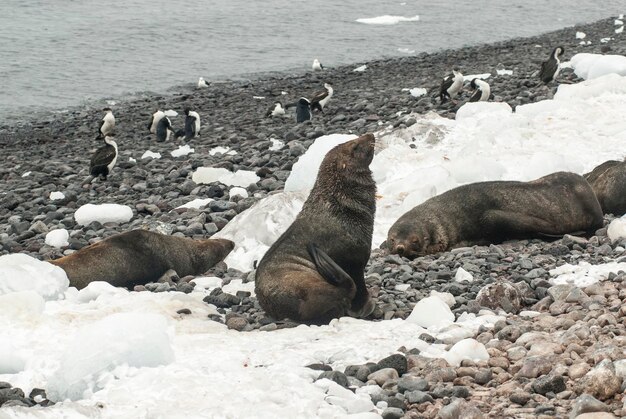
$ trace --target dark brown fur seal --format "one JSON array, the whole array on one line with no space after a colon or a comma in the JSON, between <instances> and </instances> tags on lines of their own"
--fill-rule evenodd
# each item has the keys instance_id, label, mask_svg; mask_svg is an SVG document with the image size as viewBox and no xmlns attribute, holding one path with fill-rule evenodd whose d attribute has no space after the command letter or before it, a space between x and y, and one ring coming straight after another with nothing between
<instances>
[{"instance_id":1,"label":"dark brown fur seal","mask_svg":"<svg viewBox=\"0 0 626 419\"><path fill-rule=\"evenodd\" d=\"M235 246L231 240L221 239L193 240L193 239L165 235L145 230L134 230L112 236L69 255L49 262L64 269L72 286L81 289L94 281L104 281L116 286L130 287L158 280L165 272L171 269L175 270L180 277L202 274L226 257Z\"/></svg>"},{"instance_id":2,"label":"dark brown fur seal","mask_svg":"<svg viewBox=\"0 0 626 419\"><path fill-rule=\"evenodd\" d=\"M288 229L270 248L259 263L256 273L256 292L260 305L271 316L277 319L287 318L308 323L326 323L333 319L347 314L357 317L364 317L372 312L374 305L365 286L364 271L370 255L376 205L375 200L376 186L368 166L373 159L375 140L373 134L367 134L338 146L328 152L321 164L315 184L301 211Z\"/></svg>"},{"instance_id":3,"label":"dark brown fur seal","mask_svg":"<svg viewBox=\"0 0 626 419\"><path fill-rule=\"evenodd\" d=\"M599 204L590 186L583 177L573 173L558 172L529 182L501 181L483 182L460 186L428 200L414 208L399 218L389 230L387 244L391 252L410 258L444 251L455 247L496 243L511 239L536 238L560 236L569 233L591 233L603 225L603 215Z\"/></svg>"},{"instance_id":4,"label":"dark brown fur seal","mask_svg":"<svg viewBox=\"0 0 626 419\"><path fill-rule=\"evenodd\" d=\"M585 179L589 182L605 214L612 214L616 216L623 216L626 212L626 162L613 160L609 160L594 168L591 172L584 175Z\"/></svg>"}]
</instances>

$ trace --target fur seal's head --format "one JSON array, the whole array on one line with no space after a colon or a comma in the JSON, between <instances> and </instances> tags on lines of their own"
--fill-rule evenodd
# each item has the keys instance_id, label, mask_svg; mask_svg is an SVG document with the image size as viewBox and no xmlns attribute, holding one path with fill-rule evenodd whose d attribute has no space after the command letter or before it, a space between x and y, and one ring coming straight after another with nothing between
<instances>
[{"instance_id":1,"label":"fur seal's head","mask_svg":"<svg viewBox=\"0 0 626 419\"><path fill-rule=\"evenodd\" d=\"M322 164L327 164L333 162L338 170L349 170L361 168L367 168L372 161L374 156L375 142L375 138L373 134L369 133L355 139L339 145L328 152Z\"/></svg>"},{"instance_id":2,"label":"fur seal's head","mask_svg":"<svg viewBox=\"0 0 626 419\"><path fill-rule=\"evenodd\" d=\"M235 243L231 240L220 238L215 239L209 239L203 242L206 247L206 249L211 251L211 255L215 260L214 264L221 261L226 258L230 252L234 249Z\"/></svg>"},{"instance_id":3,"label":"fur seal's head","mask_svg":"<svg viewBox=\"0 0 626 419\"><path fill-rule=\"evenodd\" d=\"M392 226L388 233L387 243L390 253L396 254L409 259L413 259L417 257L440 252L446 250L446 245L433 239L433 236L427 226L417 226L409 221L404 221L400 219Z\"/></svg>"}]
</instances>

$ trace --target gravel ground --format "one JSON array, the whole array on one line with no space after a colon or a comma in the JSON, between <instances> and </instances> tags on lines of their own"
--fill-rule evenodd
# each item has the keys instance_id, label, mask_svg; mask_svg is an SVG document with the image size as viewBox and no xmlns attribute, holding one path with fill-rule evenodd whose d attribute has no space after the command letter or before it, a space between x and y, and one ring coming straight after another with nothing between
<instances>
[{"instance_id":1,"label":"gravel ground","mask_svg":"<svg viewBox=\"0 0 626 419\"><path fill-rule=\"evenodd\" d=\"M86 183L90 155L100 144L95 138L104 103L0 126L0 143L6 157L0 171L0 254L23 252L41 259L56 258L113 234L144 226L179 235L202 239L222 229L233 217L273 191L281 190L294 162L318 136L341 132L365 133L379 130L380 124L404 127L416 122L409 114L433 111L454 119L455 105L440 106L434 97L442 76L457 64L465 74L493 73L489 81L495 99L515 106L550 98L555 90L538 84L532 75L557 44L565 47L565 59L582 52L626 54L626 37L614 34L613 18L533 37L412 57L368 62L365 72L352 72L358 65L236 82L214 83L206 90L184 85L168 96L141 96L111 105L116 118L116 137L120 152L118 164L106 182ZM599 412L625 417L626 355L626 273L612 274L607 281L581 289L549 285L549 270L566 263L597 263L624 258L626 243L609 243L604 227L588 240L569 236L551 243L534 240L511 241L500 245L459 249L410 261L375 249L367 269L367 280L378 305L371 319L407 318L416 302L434 290L453 295L452 313L477 312L484 307L511 313L492 330L481 330L475 338L487 346L491 359L476 363L464 361L459 368L421 357L417 349L403 348L390 359L322 374L347 387L375 383L382 388L372 400L387 403L384 418L458 417L575 417L580 413L595 412L593 418L602 418ZM196 153L175 159L169 153L185 142L179 140L158 144L145 128L155 108L174 109L180 113L188 105L202 116L201 136L188 142ZM218 289L205 298L223 313L211 318L237 330L272 330L295 325L267 318L249 293L227 294ZM336 91L326 110L312 121L296 125L293 113L284 118L266 119L263 114L274 100L289 102L319 90L325 81L331 83ZM190 176L199 165L256 171L262 180L246 188L250 198L230 197L224 184L196 185ZM131 222L76 225L74 211L86 203L119 203L134 208ZM137 287L137 291L192 291L191 278L168 273L159 283ZM44 244L46 232L59 228L70 230L69 247L60 250ZM209 273L227 279L253 280L253 274L230 270L221 262ZM0 382L0 402L5 392L29 406L46 397L30 398ZM205 209L173 209L195 198L215 198ZM429 95L415 99L402 88L428 87ZM458 267L473 275L473 282L454 281ZM238 152L234 155L210 154L211 148L221 146ZM581 46L574 34L582 30L593 44ZM159 160L139 158L147 149L163 154ZM270 138L283 141L286 146L272 152ZM513 76L496 76L496 68L513 69ZM52 191L62 191L66 198L52 201L48 198ZM175 128L182 128L183 116L171 118ZM563 71L560 78L578 81L571 72ZM611 36L616 39L604 44L598 40ZM540 315L529 315L525 310L538 311ZM424 335L421 339L435 342L434 338Z\"/></svg>"}]
</instances>

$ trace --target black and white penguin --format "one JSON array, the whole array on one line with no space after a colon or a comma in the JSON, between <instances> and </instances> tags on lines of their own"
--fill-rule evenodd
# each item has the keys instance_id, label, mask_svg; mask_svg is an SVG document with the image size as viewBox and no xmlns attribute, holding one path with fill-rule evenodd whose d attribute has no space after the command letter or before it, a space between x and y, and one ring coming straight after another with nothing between
<instances>
[{"instance_id":1,"label":"black and white penguin","mask_svg":"<svg viewBox=\"0 0 626 419\"><path fill-rule=\"evenodd\" d=\"M317 58L315 58L312 65L312 70L315 71L320 71L324 69L323 65L320 62Z\"/></svg>"},{"instance_id":2,"label":"black and white penguin","mask_svg":"<svg viewBox=\"0 0 626 419\"><path fill-rule=\"evenodd\" d=\"M115 118L110 108L105 108L102 110L106 113L102 119L99 129L99 133L98 137L106 136L112 133L115 126Z\"/></svg>"},{"instance_id":3,"label":"black and white penguin","mask_svg":"<svg viewBox=\"0 0 626 419\"><path fill-rule=\"evenodd\" d=\"M156 130L156 141L161 142L168 141L170 136L173 131L172 127L171 122L167 116L163 116L160 120L157 125Z\"/></svg>"},{"instance_id":4,"label":"black and white penguin","mask_svg":"<svg viewBox=\"0 0 626 419\"><path fill-rule=\"evenodd\" d=\"M470 84L470 88L474 90L474 92L470 98L468 102L473 102L486 101L490 98L490 87L488 83L483 80L478 78L473 78Z\"/></svg>"},{"instance_id":5,"label":"black and white penguin","mask_svg":"<svg viewBox=\"0 0 626 419\"><path fill-rule=\"evenodd\" d=\"M95 177L102 176L106 180L108 175L116 164L118 153L118 147L112 135L106 135L104 138L105 144L104 146L96 150L92 156L90 162L90 174Z\"/></svg>"},{"instance_id":6,"label":"black and white penguin","mask_svg":"<svg viewBox=\"0 0 626 419\"><path fill-rule=\"evenodd\" d=\"M334 92L332 86L328 83L324 83L324 90L318 92L314 94L310 101L311 103L311 109L316 109L322 112L324 108L331 98Z\"/></svg>"},{"instance_id":7,"label":"black and white penguin","mask_svg":"<svg viewBox=\"0 0 626 419\"><path fill-rule=\"evenodd\" d=\"M312 119L311 104L307 98L301 97L296 105L296 122L299 123L307 121Z\"/></svg>"},{"instance_id":8,"label":"black and white penguin","mask_svg":"<svg viewBox=\"0 0 626 419\"><path fill-rule=\"evenodd\" d=\"M560 70L560 62L559 58L564 52L564 48L561 46L557 46L553 51L550 56L548 60L543 62L539 74L539 78L543 83L547 84L554 80L557 76Z\"/></svg>"},{"instance_id":9,"label":"black and white penguin","mask_svg":"<svg viewBox=\"0 0 626 419\"><path fill-rule=\"evenodd\" d=\"M199 77L198 83L197 86L198 88L202 88L209 87L210 85L210 83L206 81L205 80L203 77Z\"/></svg>"},{"instance_id":10,"label":"black and white penguin","mask_svg":"<svg viewBox=\"0 0 626 419\"><path fill-rule=\"evenodd\" d=\"M265 117L272 117L281 116L285 114L285 109L283 106L282 102L278 101L276 101L273 105L269 107L265 115Z\"/></svg>"},{"instance_id":11,"label":"black and white penguin","mask_svg":"<svg viewBox=\"0 0 626 419\"><path fill-rule=\"evenodd\" d=\"M198 113L190 110L187 106L184 110L186 116L185 121L185 126L184 130L180 130L176 132L176 138L184 137L185 140L189 140L194 138L199 135L200 125L200 117Z\"/></svg>"},{"instance_id":12,"label":"black and white penguin","mask_svg":"<svg viewBox=\"0 0 626 419\"><path fill-rule=\"evenodd\" d=\"M443 103L455 97L458 92L462 89L464 80L463 76L458 67L455 67L452 71L452 73L446 76L443 80L441 84L439 96L442 104Z\"/></svg>"},{"instance_id":13,"label":"black and white penguin","mask_svg":"<svg viewBox=\"0 0 626 419\"><path fill-rule=\"evenodd\" d=\"M149 128L150 133L156 133L156 128L159 121L165 116L164 112L158 109L152 114L151 119L148 125L148 130Z\"/></svg>"}]
</instances>

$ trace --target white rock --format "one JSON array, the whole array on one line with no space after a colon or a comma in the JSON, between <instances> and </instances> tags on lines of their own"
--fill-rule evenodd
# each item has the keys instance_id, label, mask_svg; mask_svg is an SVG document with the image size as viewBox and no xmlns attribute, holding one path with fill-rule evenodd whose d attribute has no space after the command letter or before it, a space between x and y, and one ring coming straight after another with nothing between
<instances>
[{"instance_id":1,"label":"white rock","mask_svg":"<svg viewBox=\"0 0 626 419\"><path fill-rule=\"evenodd\" d=\"M85 204L76 210L74 217L78 225L87 225L93 221L97 221L101 223L113 222L118 223L125 223L131 220L133 216L132 210L128 205L112 204Z\"/></svg>"},{"instance_id":2,"label":"white rock","mask_svg":"<svg viewBox=\"0 0 626 419\"><path fill-rule=\"evenodd\" d=\"M471 274L461 267L459 267L456 272L455 275L455 281L458 282L473 282L474 278L473 278L472 274Z\"/></svg>"},{"instance_id":3,"label":"white rock","mask_svg":"<svg viewBox=\"0 0 626 419\"><path fill-rule=\"evenodd\" d=\"M431 296L423 299L418 302L411 313L406 320L408 322L414 323L422 327L427 328L431 326L441 326L454 321L455 318L448 305L443 301L440 298Z\"/></svg>"},{"instance_id":4,"label":"white rock","mask_svg":"<svg viewBox=\"0 0 626 419\"><path fill-rule=\"evenodd\" d=\"M57 248L61 248L69 245L68 238L69 240L69 232L65 229L57 229L51 231L46 234L45 240L45 244Z\"/></svg>"},{"instance_id":5,"label":"white rock","mask_svg":"<svg viewBox=\"0 0 626 419\"><path fill-rule=\"evenodd\" d=\"M0 256L0 294L7 294L22 291L33 291L38 294L46 300L52 300L60 298L67 289L69 285L68 277L63 269L47 262L44 262L24 254L10 254L8 255Z\"/></svg>"}]
</instances>

